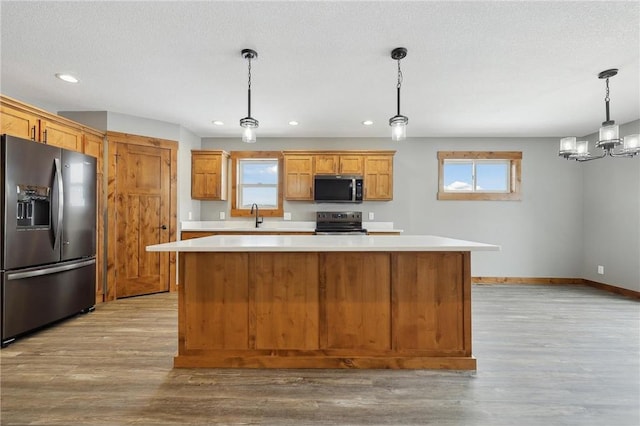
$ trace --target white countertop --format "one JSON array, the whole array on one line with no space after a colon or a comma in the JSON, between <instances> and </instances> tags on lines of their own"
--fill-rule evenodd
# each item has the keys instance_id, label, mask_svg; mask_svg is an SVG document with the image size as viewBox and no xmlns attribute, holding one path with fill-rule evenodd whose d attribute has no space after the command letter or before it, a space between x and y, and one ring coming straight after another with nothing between
<instances>
[{"instance_id":1,"label":"white countertop","mask_svg":"<svg viewBox=\"0 0 640 426\"><path fill-rule=\"evenodd\" d=\"M148 246L146 251L169 252L324 252L347 251L497 251L501 248L495 245L436 236L424 235L386 235L382 236L362 235L219 235Z\"/></svg>"},{"instance_id":2,"label":"white countertop","mask_svg":"<svg viewBox=\"0 0 640 426\"><path fill-rule=\"evenodd\" d=\"M254 219L249 220L207 221L182 221L180 224L181 231L211 232L238 231L263 232L314 232L316 225L316 221L287 221L277 220L271 221L267 219L256 229ZM392 222L363 222L363 228L370 233L402 233L403 229L395 229Z\"/></svg>"}]
</instances>

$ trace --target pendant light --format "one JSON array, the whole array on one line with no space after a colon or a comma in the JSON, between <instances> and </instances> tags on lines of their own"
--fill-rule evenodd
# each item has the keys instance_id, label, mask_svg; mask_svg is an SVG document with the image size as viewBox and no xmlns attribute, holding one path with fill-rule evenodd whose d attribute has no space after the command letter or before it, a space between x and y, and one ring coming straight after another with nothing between
<instances>
[{"instance_id":1,"label":"pendant light","mask_svg":"<svg viewBox=\"0 0 640 426\"><path fill-rule=\"evenodd\" d=\"M603 150L599 155L590 155L588 148L588 141L584 140L578 141L576 137L566 137L561 139L560 146L559 155L567 159L572 159L578 161L587 161L602 158L608 155L612 157L632 157L640 154L640 138L638 134L627 135L623 138L619 138L619 126L615 124L615 121L610 119L609 77L610 78L618 74L618 69L609 69L599 73L597 78L606 80L605 108L606 118L599 130L599 139L595 146ZM620 145L624 145L617 152L613 149Z\"/></svg>"},{"instance_id":2,"label":"pendant light","mask_svg":"<svg viewBox=\"0 0 640 426\"><path fill-rule=\"evenodd\" d=\"M256 51L251 49L243 49L241 53L243 57L248 60L248 112L247 117L240 119L240 126L244 128L242 138L243 142L248 143L256 143L256 138L255 129L259 127L259 121L251 117L251 60L256 59L258 55Z\"/></svg>"},{"instance_id":3,"label":"pendant light","mask_svg":"<svg viewBox=\"0 0 640 426\"><path fill-rule=\"evenodd\" d=\"M392 50L391 57L393 60L397 60L398 69L397 92L397 114L389 119L389 124L392 129L392 141L398 141L406 139L406 126L408 123L408 117L404 116L400 114L400 94L403 77L402 74L400 64L401 59L405 58L407 54L407 48L399 47Z\"/></svg>"}]
</instances>

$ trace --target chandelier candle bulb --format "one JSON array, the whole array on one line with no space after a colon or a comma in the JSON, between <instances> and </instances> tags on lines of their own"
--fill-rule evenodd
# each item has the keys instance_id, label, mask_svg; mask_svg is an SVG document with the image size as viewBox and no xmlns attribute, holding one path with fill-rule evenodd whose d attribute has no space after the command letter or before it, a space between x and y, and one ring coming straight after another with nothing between
<instances>
[{"instance_id":1,"label":"chandelier candle bulb","mask_svg":"<svg viewBox=\"0 0 640 426\"><path fill-rule=\"evenodd\" d=\"M627 153L635 153L640 152L640 134L633 134L624 137L623 147L623 151Z\"/></svg>"},{"instance_id":2,"label":"chandelier candle bulb","mask_svg":"<svg viewBox=\"0 0 640 426\"><path fill-rule=\"evenodd\" d=\"M604 126L600 128L599 133L599 141L614 141L619 139L619 125L607 125L609 126Z\"/></svg>"},{"instance_id":3,"label":"chandelier candle bulb","mask_svg":"<svg viewBox=\"0 0 640 426\"><path fill-rule=\"evenodd\" d=\"M576 148L577 146L577 155L582 157L587 156L589 155L588 148L588 141L577 141Z\"/></svg>"},{"instance_id":4,"label":"chandelier candle bulb","mask_svg":"<svg viewBox=\"0 0 640 426\"><path fill-rule=\"evenodd\" d=\"M576 142L576 137L565 137L560 140L560 155L569 154L575 154L577 153Z\"/></svg>"}]
</instances>

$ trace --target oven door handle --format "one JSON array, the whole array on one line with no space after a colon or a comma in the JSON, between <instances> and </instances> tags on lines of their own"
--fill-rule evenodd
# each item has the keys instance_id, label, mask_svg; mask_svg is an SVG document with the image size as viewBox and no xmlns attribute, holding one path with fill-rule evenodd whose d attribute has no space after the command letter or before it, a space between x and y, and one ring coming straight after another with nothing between
<instances>
[{"instance_id":1,"label":"oven door handle","mask_svg":"<svg viewBox=\"0 0 640 426\"><path fill-rule=\"evenodd\" d=\"M315 235L367 235L367 231L366 230L363 230L359 231L315 231Z\"/></svg>"}]
</instances>

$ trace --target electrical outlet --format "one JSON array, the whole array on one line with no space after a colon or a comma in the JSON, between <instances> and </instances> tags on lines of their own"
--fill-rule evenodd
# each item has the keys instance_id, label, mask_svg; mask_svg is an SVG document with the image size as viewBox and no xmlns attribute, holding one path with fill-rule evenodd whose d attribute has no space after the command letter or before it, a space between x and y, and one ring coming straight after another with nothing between
<instances>
[{"instance_id":1,"label":"electrical outlet","mask_svg":"<svg viewBox=\"0 0 640 426\"><path fill-rule=\"evenodd\" d=\"M188 220L192 220L192 213L190 210L188 213Z\"/></svg>"},{"instance_id":2,"label":"electrical outlet","mask_svg":"<svg viewBox=\"0 0 640 426\"><path fill-rule=\"evenodd\" d=\"M368 219L370 220L374 220L375 215L374 212L369 212L368 215Z\"/></svg>"},{"instance_id":3,"label":"electrical outlet","mask_svg":"<svg viewBox=\"0 0 640 426\"><path fill-rule=\"evenodd\" d=\"M291 219L291 213L289 212L285 212L283 218L283 220L288 221L292 220Z\"/></svg>"},{"instance_id":4,"label":"electrical outlet","mask_svg":"<svg viewBox=\"0 0 640 426\"><path fill-rule=\"evenodd\" d=\"M225 213L226 212L221 212L223 211L219 212L219 218L220 220L224 220L226 216Z\"/></svg>"},{"instance_id":5,"label":"electrical outlet","mask_svg":"<svg viewBox=\"0 0 640 426\"><path fill-rule=\"evenodd\" d=\"M598 265L597 268L597 273L601 275L605 274L604 273L604 266L600 265Z\"/></svg>"}]
</instances>

